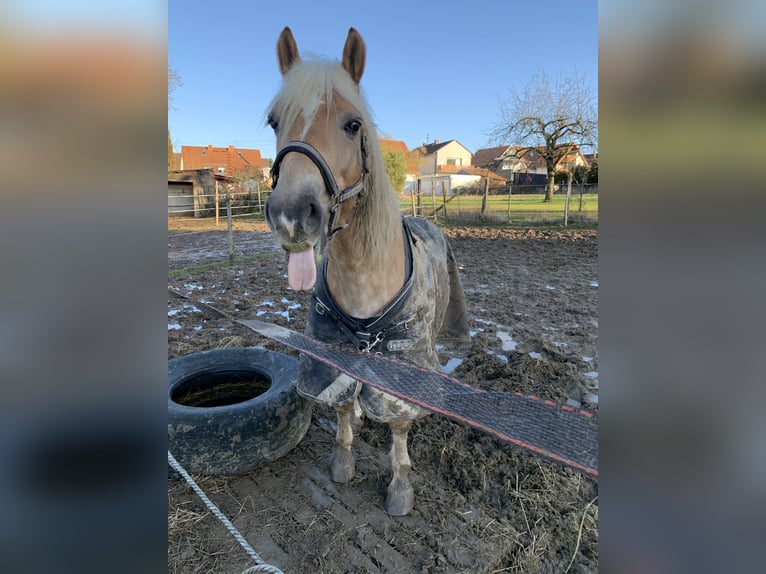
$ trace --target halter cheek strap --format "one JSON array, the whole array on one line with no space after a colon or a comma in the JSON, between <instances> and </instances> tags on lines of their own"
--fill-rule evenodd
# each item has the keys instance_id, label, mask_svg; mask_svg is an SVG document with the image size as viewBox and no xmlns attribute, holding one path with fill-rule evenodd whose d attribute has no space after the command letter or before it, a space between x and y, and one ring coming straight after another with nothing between
<instances>
[{"instance_id":1,"label":"halter cheek strap","mask_svg":"<svg viewBox=\"0 0 766 574\"><path fill-rule=\"evenodd\" d=\"M328 239L335 233L346 227L347 223L336 228L335 225L340 205L358 195L364 190L364 181L367 170L364 140L362 140L362 153L363 167L362 174L359 180L347 188L340 190L327 163L316 148L303 141L292 141L285 145L277 154L271 170L272 184L272 190L277 186L280 165L286 155L291 152L301 153L309 158L319 170L331 199L330 212L330 219L328 223L327 237Z\"/></svg>"}]
</instances>

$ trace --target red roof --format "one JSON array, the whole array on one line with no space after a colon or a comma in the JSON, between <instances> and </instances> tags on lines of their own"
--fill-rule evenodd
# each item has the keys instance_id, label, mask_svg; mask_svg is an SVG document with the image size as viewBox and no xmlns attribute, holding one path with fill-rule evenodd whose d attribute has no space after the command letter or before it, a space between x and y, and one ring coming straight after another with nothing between
<instances>
[{"instance_id":1,"label":"red roof","mask_svg":"<svg viewBox=\"0 0 766 574\"><path fill-rule=\"evenodd\" d=\"M472 166L477 167L490 166L503 157L516 157L526 165L528 169L537 169L545 167L545 160L540 153L542 146L535 148L523 146L503 146L481 149L472 156ZM588 168L589 162L582 154L578 146L573 143L565 143L556 145L559 158L556 165L559 170L568 163L575 163L578 156L582 158L584 164Z\"/></svg>"},{"instance_id":2,"label":"red roof","mask_svg":"<svg viewBox=\"0 0 766 574\"><path fill-rule=\"evenodd\" d=\"M407 145L402 141L384 138L380 138L379 142L382 149L392 152L401 151L406 157L408 153Z\"/></svg>"},{"instance_id":3,"label":"red roof","mask_svg":"<svg viewBox=\"0 0 766 574\"><path fill-rule=\"evenodd\" d=\"M209 145L207 147L199 146L182 146L181 153L184 169L197 169L210 167L215 173L219 173L218 168L223 167L225 175L234 175L239 171L251 168L262 169L264 165L259 150L251 149L236 148L230 145L226 148Z\"/></svg>"},{"instance_id":4,"label":"red roof","mask_svg":"<svg viewBox=\"0 0 766 574\"><path fill-rule=\"evenodd\" d=\"M406 160L406 166L405 168L407 173L415 173L419 172L418 162L417 158L413 158L404 141L402 141L384 138L379 138L379 142L382 149L391 152L395 152L399 151L403 153Z\"/></svg>"}]
</instances>

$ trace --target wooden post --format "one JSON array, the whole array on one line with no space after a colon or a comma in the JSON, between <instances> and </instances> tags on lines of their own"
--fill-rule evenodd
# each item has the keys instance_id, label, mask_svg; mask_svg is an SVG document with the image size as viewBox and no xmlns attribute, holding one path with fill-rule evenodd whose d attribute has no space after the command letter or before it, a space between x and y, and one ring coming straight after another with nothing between
<instances>
[{"instance_id":1,"label":"wooden post","mask_svg":"<svg viewBox=\"0 0 766 574\"><path fill-rule=\"evenodd\" d=\"M412 211L412 215L414 216L416 215L415 208L415 188L410 187L410 192ZM420 179L418 179L416 184L419 189L420 183Z\"/></svg>"},{"instance_id":2,"label":"wooden post","mask_svg":"<svg viewBox=\"0 0 766 574\"><path fill-rule=\"evenodd\" d=\"M512 193L513 179L511 179L509 184L508 195L508 200L507 215L508 223L511 223L511 207Z\"/></svg>"},{"instance_id":3,"label":"wooden post","mask_svg":"<svg viewBox=\"0 0 766 574\"><path fill-rule=\"evenodd\" d=\"M583 201L583 192L585 184L582 180L579 184L579 207L578 211L582 213Z\"/></svg>"},{"instance_id":4,"label":"wooden post","mask_svg":"<svg viewBox=\"0 0 766 574\"><path fill-rule=\"evenodd\" d=\"M216 228L219 224L219 184L217 178L215 181L215 218Z\"/></svg>"},{"instance_id":5,"label":"wooden post","mask_svg":"<svg viewBox=\"0 0 766 574\"><path fill-rule=\"evenodd\" d=\"M447 219L447 197L446 186L445 182L442 182L442 188L443 210L443 214L444 220L446 223Z\"/></svg>"},{"instance_id":6,"label":"wooden post","mask_svg":"<svg viewBox=\"0 0 766 574\"><path fill-rule=\"evenodd\" d=\"M565 228L568 224L568 217L570 200L572 185L573 172L570 170L568 174L568 179L566 197L565 202L564 223Z\"/></svg>"},{"instance_id":7,"label":"wooden post","mask_svg":"<svg viewBox=\"0 0 766 574\"><path fill-rule=\"evenodd\" d=\"M422 180L418 179L417 192L417 213L416 215L420 216L422 213L421 192L421 181Z\"/></svg>"},{"instance_id":8,"label":"wooden post","mask_svg":"<svg viewBox=\"0 0 766 574\"><path fill-rule=\"evenodd\" d=\"M490 178L486 177L484 183L484 187L482 199L481 212L481 218L484 219L485 215L486 208L488 195L489 183L489 179Z\"/></svg>"},{"instance_id":9,"label":"wooden post","mask_svg":"<svg viewBox=\"0 0 766 574\"><path fill-rule=\"evenodd\" d=\"M233 264L234 259L233 238L232 216L231 209L231 197L227 192L226 197L227 220L228 230L228 247L230 264Z\"/></svg>"},{"instance_id":10,"label":"wooden post","mask_svg":"<svg viewBox=\"0 0 766 574\"><path fill-rule=\"evenodd\" d=\"M432 179L431 184L432 208L432 216L434 221L436 222L437 220L436 210L435 197L434 185L434 181Z\"/></svg>"}]
</instances>

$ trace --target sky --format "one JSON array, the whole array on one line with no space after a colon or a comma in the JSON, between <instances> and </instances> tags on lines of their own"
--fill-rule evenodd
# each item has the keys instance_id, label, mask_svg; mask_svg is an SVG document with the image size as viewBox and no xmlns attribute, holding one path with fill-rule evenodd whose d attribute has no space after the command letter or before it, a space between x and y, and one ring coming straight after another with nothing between
<instances>
[{"instance_id":1,"label":"sky","mask_svg":"<svg viewBox=\"0 0 766 574\"><path fill-rule=\"evenodd\" d=\"M380 134L405 142L409 150L426 142L456 140L471 151L506 143L491 140L489 134L499 119L501 101L507 99L512 87L520 88L539 70L554 78L562 73L584 75L596 95L598 82L597 0L528 2L476 0L464 3L390 0L382 2L289 0L284 2L168 0L168 65L180 75L183 84L175 90L167 121L176 152L183 145L209 145L260 149L263 158L275 158L275 138L264 121L266 108L281 84L275 45L282 29L289 25L304 59L312 55L340 59L349 27L359 30L367 47L367 60L361 86Z\"/></svg>"}]
</instances>

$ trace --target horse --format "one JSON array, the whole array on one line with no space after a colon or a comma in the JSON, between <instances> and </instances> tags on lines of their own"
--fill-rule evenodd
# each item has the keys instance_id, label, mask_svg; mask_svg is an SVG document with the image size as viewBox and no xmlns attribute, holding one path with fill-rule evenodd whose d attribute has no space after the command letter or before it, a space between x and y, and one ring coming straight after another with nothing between
<instances>
[{"instance_id":1,"label":"horse","mask_svg":"<svg viewBox=\"0 0 766 574\"><path fill-rule=\"evenodd\" d=\"M432 370L440 366L434 342L466 341L468 334L464 294L455 257L441 230L430 221L401 215L397 196L390 187L375 126L359 84L365 67L366 46L358 31L350 27L340 61L321 58L302 60L290 27L283 28L277 43L277 57L283 84L268 107L267 122L275 132L278 150L272 167L272 189L264 210L272 234L287 254L287 283L293 291L312 291L306 334L326 343L367 352L390 354ZM329 474L334 482L348 483L356 472L351 446L363 416L390 426L392 441L390 456L392 474L384 507L391 516L406 516L414 506L414 491L408 476L411 465L406 443L413 421L427 413L419 407L357 381L327 365L302 354L296 387L300 396L335 407L338 422L336 441Z\"/></svg>"}]
</instances>

